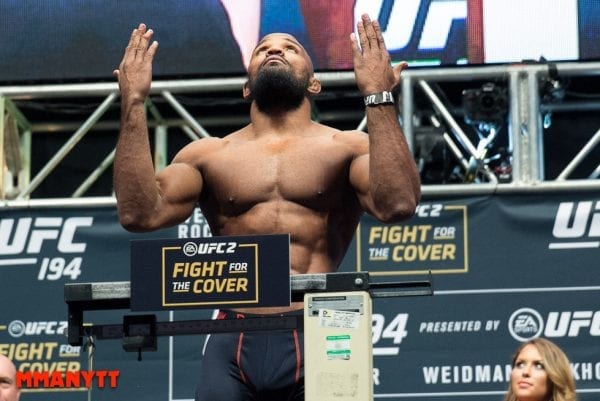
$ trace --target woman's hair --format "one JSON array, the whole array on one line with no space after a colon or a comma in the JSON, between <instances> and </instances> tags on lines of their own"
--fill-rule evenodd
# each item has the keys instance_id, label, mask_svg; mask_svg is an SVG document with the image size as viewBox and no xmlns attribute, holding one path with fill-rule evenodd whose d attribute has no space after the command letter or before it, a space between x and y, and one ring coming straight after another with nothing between
<instances>
[{"instance_id":1,"label":"woman's hair","mask_svg":"<svg viewBox=\"0 0 600 401\"><path fill-rule=\"evenodd\" d=\"M514 370L516 361L520 353L526 345L531 345L535 346L541 356L548 379L548 384L551 394L550 400L555 401L576 401L575 382L568 358L561 348L549 340L542 338L537 338L521 344L516 351L512 359L512 366ZM511 380L504 401L519 401L512 389L512 378Z\"/></svg>"}]
</instances>

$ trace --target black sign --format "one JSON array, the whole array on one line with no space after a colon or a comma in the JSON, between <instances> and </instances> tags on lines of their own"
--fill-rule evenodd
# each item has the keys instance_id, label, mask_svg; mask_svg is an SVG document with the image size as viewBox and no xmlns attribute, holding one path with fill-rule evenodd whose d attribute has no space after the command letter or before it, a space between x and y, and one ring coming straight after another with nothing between
<instances>
[{"instance_id":1,"label":"black sign","mask_svg":"<svg viewBox=\"0 0 600 401\"><path fill-rule=\"evenodd\" d=\"M131 240L131 311L145 311L165 309L198 308L288 306L290 302L290 282L289 235L265 235L261 236L237 236L188 239Z\"/></svg>"}]
</instances>

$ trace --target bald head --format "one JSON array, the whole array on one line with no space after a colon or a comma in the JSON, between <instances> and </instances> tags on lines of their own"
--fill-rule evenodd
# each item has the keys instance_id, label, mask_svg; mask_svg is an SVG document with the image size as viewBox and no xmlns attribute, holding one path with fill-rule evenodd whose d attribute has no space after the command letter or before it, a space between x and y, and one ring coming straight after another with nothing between
<instances>
[{"instance_id":1,"label":"bald head","mask_svg":"<svg viewBox=\"0 0 600 401\"><path fill-rule=\"evenodd\" d=\"M20 394L20 390L17 386L16 379L16 375L17 371L16 367L12 361L4 355L0 354L0 401L18 401Z\"/></svg>"}]
</instances>

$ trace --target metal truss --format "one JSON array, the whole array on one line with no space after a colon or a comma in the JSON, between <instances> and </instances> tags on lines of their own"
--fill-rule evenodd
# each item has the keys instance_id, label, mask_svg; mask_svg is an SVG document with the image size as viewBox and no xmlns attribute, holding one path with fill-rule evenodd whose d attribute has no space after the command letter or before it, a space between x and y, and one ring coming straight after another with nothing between
<instances>
[{"instance_id":1,"label":"metal truss","mask_svg":"<svg viewBox=\"0 0 600 401\"><path fill-rule=\"evenodd\" d=\"M552 110L600 110L600 99L578 104L548 100L543 88L554 76L594 80L600 77L600 63L557 63L551 71L546 64L534 64L426 69L410 69L403 72L402 84L398 95L399 117L410 147L414 152L419 135L424 129L437 134L436 140L443 143L462 181L432 183L423 185L423 195L484 193L504 191L564 190L600 190L600 166L598 154L600 129L590 135L556 178L548 179L544 173L544 119ZM116 83L84 83L75 84L0 86L0 142L2 174L0 178L0 201L20 203L34 200L33 192L80 142L87 134L100 130L118 133L118 89ZM180 99L200 99L207 97L240 96L245 77L159 81L153 83L147 111L154 141L154 158L157 170L168 164L169 140L175 128L190 140L223 134L211 134L209 127L218 132L219 127L248 124L247 113L243 107L233 107L231 111L213 115ZM456 87L469 87L487 80L505 85L508 97L504 134L494 130L473 136L473 126L465 125L465 110L448 100L446 84ZM345 130L352 123L354 129L366 130L366 120L361 95L356 91L353 72L317 73L325 89L313 102L315 120L333 125L343 121ZM22 110L27 102L95 98L99 103L83 122L54 122L49 118L33 121ZM44 166L31 178L31 162L36 149L32 149L32 136L51 133L57 126L74 131ZM493 144L501 134L510 148L506 157L511 169L510 179L499 179L498 172L491 167L490 154ZM81 198L95 181L110 169L114 156L113 148L74 192L60 196L64 198ZM594 166L585 179L572 177L573 172L591 158ZM330 104L337 104L346 109L333 109ZM342 97L350 102L341 102Z\"/></svg>"},{"instance_id":2,"label":"metal truss","mask_svg":"<svg viewBox=\"0 0 600 401\"><path fill-rule=\"evenodd\" d=\"M563 188L566 180L570 179L573 172L586 158L593 157L597 167L587 176L591 180L598 178L600 169L600 160L597 146L600 141L600 129L592 136L555 179L547 179L544 174L544 142L543 117L550 109L581 107L596 110L600 110L600 102L596 101L583 104L543 104L542 97L544 95L540 83L551 79L548 65L540 64L479 67L465 67L448 70L438 69L406 71L402 84L402 95L403 99L401 112L405 134L409 137L414 137L414 115L419 112L414 101L415 88L420 88L445 124L443 135L445 140L457 159L467 168L467 160L472 159L482 162L481 148L471 141L456 117L432 88L432 83L455 81L461 82L494 80L506 82L508 94L508 141L511 145L512 180L508 186L518 187L541 186ZM579 77L591 80L598 77L600 64L596 63L563 63L555 65L556 71L554 75L567 78ZM482 174L493 186L498 183L497 177L487 169L485 163L478 163ZM580 188L597 186L597 182L585 180L575 180L572 184ZM434 121L434 125L440 126L439 122Z\"/></svg>"}]
</instances>

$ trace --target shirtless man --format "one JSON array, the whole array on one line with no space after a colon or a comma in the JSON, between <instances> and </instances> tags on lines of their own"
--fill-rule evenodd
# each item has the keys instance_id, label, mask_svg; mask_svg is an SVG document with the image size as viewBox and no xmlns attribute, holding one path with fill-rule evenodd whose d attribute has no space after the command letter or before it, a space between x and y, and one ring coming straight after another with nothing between
<instances>
[{"instance_id":1,"label":"shirtless man","mask_svg":"<svg viewBox=\"0 0 600 401\"><path fill-rule=\"evenodd\" d=\"M289 34L269 34L259 42L251 57L243 97L251 101L250 124L223 138L206 138L191 143L179 151L169 166L155 174L149 143L144 103L150 92L152 61L158 49L152 30L141 24L133 32L119 68L114 74L118 78L122 102L121 126L114 164L114 184L120 222L128 230L141 233L184 222L199 205L214 235L290 234L291 274L324 273L336 271L352 239L362 214L367 212L383 223L398 222L412 217L420 197L420 178L398 122L395 105L385 99L367 107L368 135L359 131L343 132L312 121L309 97L318 94L322 86L313 73L312 62L301 44ZM303 399L302 358L302 333L294 332L250 333L212 336L204 359L196 400ZM379 24L364 14L357 25L358 36L351 34L356 83L364 96L390 91L398 85L405 62L392 67ZM287 313L301 310L302 304L294 303L290 307L250 309L223 312L222 317L239 317L255 314ZM277 343L275 351L263 348ZM268 383L263 378L277 375Z\"/></svg>"},{"instance_id":2,"label":"shirtless man","mask_svg":"<svg viewBox=\"0 0 600 401\"><path fill-rule=\"evenodd\" d=\"M16 375L17 371L15 366L13 362L7 357L1 354L0 355L0 401L18 401L20 396L20 390L17 385L16 380Z\"/></svg>"}]
</instances>

